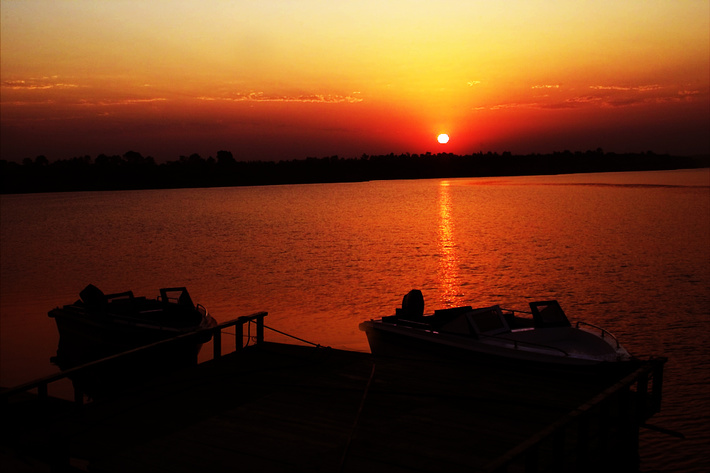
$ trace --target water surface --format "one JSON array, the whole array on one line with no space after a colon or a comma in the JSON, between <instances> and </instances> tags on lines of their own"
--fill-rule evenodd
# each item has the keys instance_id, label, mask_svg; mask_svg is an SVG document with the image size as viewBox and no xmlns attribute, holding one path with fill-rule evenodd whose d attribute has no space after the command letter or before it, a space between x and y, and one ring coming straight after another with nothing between
<instances>
[{"instance_id":1,"label":"water surface","mask_svg":"<svg viewBox=\"0 0 710 473\"><path fill-rule=\"evenodd\" d=\"M268 311L267 324L319 344L368 352L365 335L356 328L361 320L392 314L406 292L419 287L425 295L426 311L460 305L485 306L495 304L512 309L526 309L528 301L558 299L570 318L603 326L615 333L635 356L668 355L663 411L652 422L687 435L686 441L643 430L642 451L644 471L706 471L710 466L705 454L710 447L710 355L708 332L710 321L710 171L702 170L441 180L383 181L356 183L233 188L6 195L1 197L0 352L0 385L14 385L57 371L48 359L56 353L58 337L48 309L76 300L81 289L91 282L108 293L132 290L138 295L157 296L159 287L188 286L194 300L208 307L219 321L258 311ZM283 341L274 334L267 332L269 339Z\"/></svg>"}]
</instances>

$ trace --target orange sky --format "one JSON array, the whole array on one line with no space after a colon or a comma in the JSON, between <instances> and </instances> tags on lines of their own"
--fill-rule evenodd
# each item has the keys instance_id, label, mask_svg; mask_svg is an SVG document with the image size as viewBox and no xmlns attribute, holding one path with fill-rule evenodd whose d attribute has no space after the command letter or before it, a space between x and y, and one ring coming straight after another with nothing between
<instances>
[{"instance_id":1,"label":"orange sky","mask_svg":"<svg viewBox=\"0 0 710 473\"><path fill-rule=\"evenodd\" d=\"M297 159L313 156L438 152L510 151L518 153L597 149L620 152L653 150L660 153L693 154L710 153L710 4L707 0L643 1L378 1L187 1L3 0L0 9L1 159L14 160L45 154L50 160L84 155L121 154L131 149L164 161L195 153L207 157L222 149L231 150L238 159ZM446 146L437 143L436 136L444 131L452 138Z\"/></svg>"}]
</instances>

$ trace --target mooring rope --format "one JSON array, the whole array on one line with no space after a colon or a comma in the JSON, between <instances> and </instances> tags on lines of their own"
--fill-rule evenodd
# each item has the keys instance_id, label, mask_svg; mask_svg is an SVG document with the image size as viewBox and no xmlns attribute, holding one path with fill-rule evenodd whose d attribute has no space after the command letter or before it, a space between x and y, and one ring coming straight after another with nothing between
<instances>
[{"instance_id":1,"label":"mooring rope","mask_svg":"<svg viewBox=\"0 0 710 473\"><path fill-rule=\"evenodd\" d=\"M273 328L266 325L264 325L264 328L268 329L283 335L297 340L314 346L318 348L331 348L327 346L325 347L319 344L305 340L295 336L289 334L278 330ZM251 325L251 320L250 323Z\"/></svg>"},{"instance_id":2,"label":"mooring rope","mask_svg":"<svg viewBox=\"0 0 710 473\"><path fill-rule=\"evenodd\" d=\"M346 443L341 460L340 465L339 472L342 472L345 464L346 459L348 455L351 442L352 438L355 433L365 402L375 371L375 364L373 361L372 369L361 400L353 425L347 439Z\"/></svg>"},{"instance_id":3,"label":"mooring rope","mask_svg":"<svg viewBox=\"0 0 710 473\"><path fill-rule=\"evenodd\" d=\"M264 324L264 328L268 329L283 335L314 346L318 348L332 348L329 346L324 346L295 336L273 328L268 326ZM247 335L243 337L247 339L245 347L248 346L253 337L251 335L251 325L255 321L249 320L247 324ZM224 331L223 334L235 336L236 338L236 333L232 332Z\"/></svg>"},{"instance_id":4,"label":"mooring rope","mask_svg":"<svg viewBox=\"0 0 710 473\"><path fill-rule=\"evenodd\" d=\"M245 347L248 347L251 340L250 330L252 321L250 319L247 324L247 334Z\"/></svg>"}]
</instances>

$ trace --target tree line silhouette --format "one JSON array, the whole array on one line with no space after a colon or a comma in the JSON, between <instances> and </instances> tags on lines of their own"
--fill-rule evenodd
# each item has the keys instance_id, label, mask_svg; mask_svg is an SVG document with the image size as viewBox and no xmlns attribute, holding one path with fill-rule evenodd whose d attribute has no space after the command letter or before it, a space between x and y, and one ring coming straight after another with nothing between
<instances>
[{"instance_id":1,"label":"tree line silhouette","mask_svg":"<svg viewBox=\"0 0 710 473\"><path fill-rule=\"evenodd\" d=\"M89 156L77 157L50 162L45 156L38 156L34 159L26 158L21 164L0 159L1 193L19 193L209 187L244 186L365 181L374 180L474 177L513 175L534 175L645 170L659 170L706 167L710 165L710 158L674 156L650 152L619 154L596 149L583 152L564 151L547 154L514 155L508 151L501 154L493 152L458 155L446 153L363 155L359 158L341 158L337 156L276 161L238 161L230 151L222 150L206 159L197 154L182 156L177 160L159 164L150 156L144 157L139 152L129 151L121 156L100 154L94 160Z\"/></svg>"}]
</instances>

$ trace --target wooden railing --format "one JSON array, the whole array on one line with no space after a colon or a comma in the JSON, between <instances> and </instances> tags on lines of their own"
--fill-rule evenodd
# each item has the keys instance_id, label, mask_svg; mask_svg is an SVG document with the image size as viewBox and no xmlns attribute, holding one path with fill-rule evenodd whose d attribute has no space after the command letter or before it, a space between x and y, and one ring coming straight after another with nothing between
<instances>
[{"instance_id":1,"label":"wooden railing","mask_svg":"<svg viewBox=\"0 0 710 473\"><path fill-rule=\"evenodd\" d=\"M259 312L247 316L243 316L217 325L213 327L197 331L182 334L147 345L97 360L11 388L3 390L0 394L0 407L5 408L9 402L10 398L36 389L39 402L46 402L48 398L48 386L53 383L111 364L130 357L139 356L153 350L167 347L173 344L203 337L211 332L213 344L212 359L222 357L222 331L230 327L235 327L235 351L243 349L244 326L255 322L256 326L254 339L256 346L264 341L264 317L268 316L267 312ZM84 393L74 384L74 401L78 406L84 403Z\"/></svg>"},{"instance_id":2,"label":"wooden railing","mask_svg":"<svg viewBox=\"0 0 710 473\"><path fill-rule=\"evenodd\" d=\"M604 454L612 448L611 433L615 431L617 442L629 443L637 447L639 430L651 416L660 411L662 398L663 376L663 369L667 359L660 357L647 360L636 370L586 403L520 444L486 466L483 471L491 473L506 472L511 465L517 465L526 473L545 471L587 471L584 466L594 453ZM570 452L566 439L571 437L577 439L574 443L574 452ZM577 465L569 465L570 460ZM632 452L637 449L625 449Z\"/></svg>"}]
</instances>

